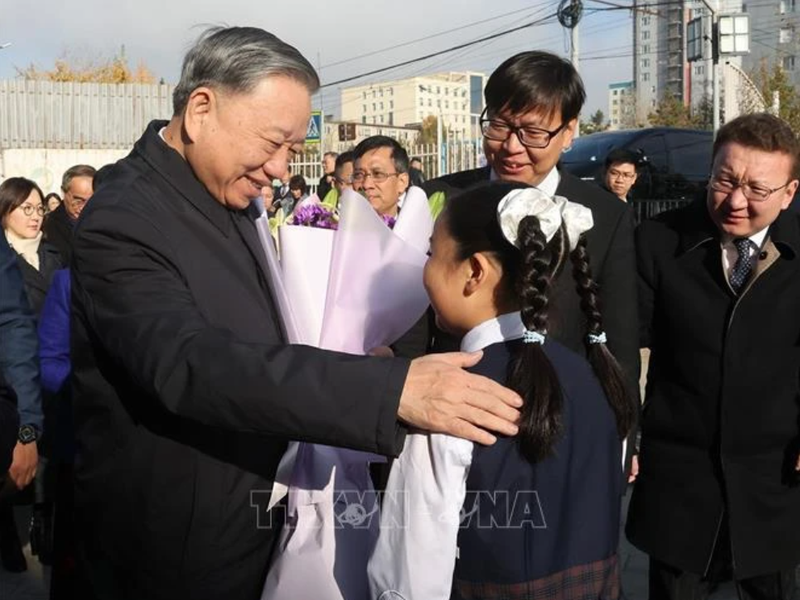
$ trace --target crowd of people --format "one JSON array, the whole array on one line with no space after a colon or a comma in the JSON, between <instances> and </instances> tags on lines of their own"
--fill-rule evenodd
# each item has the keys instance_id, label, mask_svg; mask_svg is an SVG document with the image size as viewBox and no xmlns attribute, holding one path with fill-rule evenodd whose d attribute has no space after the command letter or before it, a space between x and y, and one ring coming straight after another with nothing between
<instances>
[{"instance_id":1,"label":"crowd of people","mask_svg":"<svg viewBox=\"0 0 800 600\"><path fill-rule=\"evenodd\" d=\"M487 166L428 180L396 139L370 136L348 152L323 155L324 174L311 195L306 178L288 167L304 140L318 74L297 50L261 29L232 27L207 30L185 56L171 120L152 122L127 158L100 170L78 164L64 172L61 198L18 176L0 183L0 471L0 559L9 572L27 568L12 510L15 502L33 503L32 546L42 563L52 564L51 598L260 598L282 520L265 520L253 494L271 492L288 439L345 447L393 458L372 473L376 488L385 490L380 531L367 571L373 598L571 598L613 600L622 597L618 553L621 497L633 483L626 535L650 557L649 596L652 600L705 599L720 581L732 579L742 600L792 600L800 549L800 217L787 211L800 181L800 142L786 122L768 114L741 115L717 132L706 197L637 226L625 201L637 177L637 156L622 150L607 155L602 187L575 178L559 167L559 157L571 144L586 97L582 80L570 62L544 51L523 52L504 61L488 79L480 125ZM384 220L397 218L410 185L441 196L424 277L431 308L391 349L360 357L287 343L253 218L264 212L282 224L311 202L335 211L348 188L360 193ZM652 351L643 404L639 394L640 347Z\"/></svg>"}]
</instances>

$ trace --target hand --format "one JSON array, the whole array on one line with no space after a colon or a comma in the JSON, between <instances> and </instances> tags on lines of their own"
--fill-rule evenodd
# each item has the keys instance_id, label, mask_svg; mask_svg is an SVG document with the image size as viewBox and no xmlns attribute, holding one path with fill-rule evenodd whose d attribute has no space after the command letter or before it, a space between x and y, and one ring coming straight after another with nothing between
<instances>
[{"instance_id":1,"label":"hand","mask_svg":"<svg viewBox=\"0 0 800 600\"><path fill-rule=\"evenodd\" d=\"M403 390L397 416L409 425L432 432L445 433L486 445L492 445L497 438L485 430L489 430L506 435L516 435L518 431L519 408L523 400L514 392L487 378L466 372L462 369L477 364L483 356L482 352L472 353L454 353L429 355L412 361Z\"/></svg>"},{"instance_id":2,"label":"hand","mask_svg":"<svg viewBox=\"0 0 800 600\"><path fill-rule=\"evenodd\" d=\"M638 455L633 455L632 459L631 470L630 474L628 478L628 483L633 483L636 479L639 473L639 466Z\"/></svg>"},{"instance_id":3,"label":"hand","mask_svg":"<svg viewBox=\"0 0 800 600\"><path fill-rule=\"evenodd\" d=\"M18 441L13 451L12 465L9 470L9 476L15 484L18 489L23 490L34 478L36 472L38 461L38 453L35 441L24 445Z\"/></svg>"}]
</instances>

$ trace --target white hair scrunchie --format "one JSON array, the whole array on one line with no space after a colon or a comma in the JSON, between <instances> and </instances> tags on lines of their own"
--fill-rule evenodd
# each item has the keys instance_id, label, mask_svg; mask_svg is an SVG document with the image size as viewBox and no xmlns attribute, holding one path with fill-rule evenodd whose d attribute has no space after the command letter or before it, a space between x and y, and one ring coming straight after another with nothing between
<instances>
[{"instance_id":1,"label":"white hair scrunchie","mask_svg":"<svg viewBox=\"0 0 800 600\"><path fill-rule=\"evenodd\" d=\"M519 247L518 232L520 222L527 216L535 216L539 220L540 228L547 241L551 241L563 223L565 227L571 250L575 249L580 236L593 227L592 211L583 205L572 202L561 196L550 197L538 188L531 187L510 191L498 204L498 222L505 238L514 246Z\"/></svg>"}]
</instances>

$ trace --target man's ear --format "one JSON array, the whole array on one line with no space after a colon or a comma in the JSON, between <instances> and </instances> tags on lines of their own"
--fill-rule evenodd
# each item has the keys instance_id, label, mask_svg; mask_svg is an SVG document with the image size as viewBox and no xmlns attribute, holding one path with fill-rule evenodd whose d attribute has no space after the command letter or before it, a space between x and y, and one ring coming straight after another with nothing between
<instances>
[{"instance_id":1,"label":"man's ear","mask_svg":"<svg viewBox=\"0 0 800 600\"><path fill-rule=\"evenodd\" d=\"M212 88L201 86L193 91L190 96L183 114L183 119L184 131L189 140L193 142L198 138L211 113L217 109L217 96Z\"/></svg>"},{"instance_id":2,"label":"man's ear","mask_svg":"<svg viewBox=\"0 0 800 600\"><path fill-rule=\"evenodd\" d=\"M400 194L405 193L409 186L409 177L408 173L400 173L398 176L398 181L400 184Z\"/></svg>"}]
</instances>

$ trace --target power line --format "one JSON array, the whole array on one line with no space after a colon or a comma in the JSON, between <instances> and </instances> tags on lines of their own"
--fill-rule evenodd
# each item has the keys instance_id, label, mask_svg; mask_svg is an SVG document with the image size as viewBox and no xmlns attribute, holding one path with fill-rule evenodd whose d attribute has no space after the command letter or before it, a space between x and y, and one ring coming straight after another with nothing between
<instances>
[{"instance_id":1,"label":"power line","mask_svg":"<svg viewBox=\"0 0 800 600\"><path fill-rule=\"evenodd\" d=\"M543 24L554 18L557 14L553 13L542 18L511 29L475 40L461 44L436 52L413 59L408 60L392 65L332 82L326 83L319 87L323 88L338 85L405 66L452 52L471 46L482 43L531 27Z\"/></svg>"},{"instance_id":2,"label":"power line","mask_svg":"<svg viewBox=\"0 0 800 600\"><path fill-rule=\"evenodd\" d=\"M437 37L466 29L523 12L531 11L534 8L550 3L550 0L545 0L537 4L485 19L450 29L431 34L426 36L377 50L368 52L357 56L337 61L321 66L320 70L352 62L366 57L370 57L424 41Z\"/></svg>"}]
</instances>

